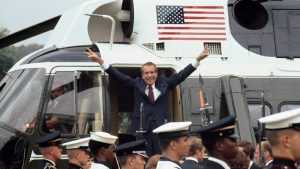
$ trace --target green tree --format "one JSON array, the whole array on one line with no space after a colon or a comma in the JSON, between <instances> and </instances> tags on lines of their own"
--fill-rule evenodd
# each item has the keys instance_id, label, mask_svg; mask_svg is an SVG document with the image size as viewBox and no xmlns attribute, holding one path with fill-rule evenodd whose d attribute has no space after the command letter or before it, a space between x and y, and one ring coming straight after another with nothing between
<instances>
[{"instance_id":1,"label":"green tree","mask_svg":"<svg viewBox=\"0 0 300 169\"><path fill-rule=\"evenodd\" d=\"M5 75L5 71L6 72L12 67L16 60L16 56L14 47L5 47L7 48L0 49L0 80ZM4 28L0 28L0 38L5 36L5 35L9 34L9 33L8 29Z\"/></svg>"},{"instance_id":2,"label":"green tree","mask_svg":"<svg viewBox=\"0 0 300 169\"><path fill-rule=\"evenodd\" d=\"M28 44L30 45L11 46L0 49L0 79L2 79L5 74L13 65L14 64L23 57L30 53L39 49L43 47L43 45L37 44ZM9 34L9 30L5 28L0 28L0 38L5 36Z\"/></svg>"}]
</instances>

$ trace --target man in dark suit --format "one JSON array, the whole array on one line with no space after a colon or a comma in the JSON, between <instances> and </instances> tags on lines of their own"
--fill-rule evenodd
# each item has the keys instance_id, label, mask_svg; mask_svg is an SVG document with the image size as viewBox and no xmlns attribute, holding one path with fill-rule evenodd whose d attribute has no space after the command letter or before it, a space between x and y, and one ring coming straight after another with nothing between
<instances>
[{"instance_id":1,"label":"man in dark suit","mask_svg":"<svg viewBox=\"0 0 300 169\"><path fill-rule=\"evenodd\" d=\"M263 141L258 144L255 151L255 157L257 164L261 165L261 166L265 165L268 169L270 169L272 168L273 158L272 147L269 141L265 140L267 141ZM260 145L261 147L261 154L260 151ZM263 162L261 158L261 156L263 158Z\"/></svg>"},{"instance_id":2,"label":"man in dark suit","mask_svg":"<svg viewBox=\"0 0 300 169\"><path fill-rule=\"evenodd\" d=\"M228 116L216 122L203 127L198 130L197 129L197 133L201 135L202 140L203 144L208 152L209 157L208 158L204 165L204 169L230 169L227 162L232 159L236 157L236 155L238 152L238 145L237 140L238 136L236 136L234 132L235 126L235 116Z\"/></svg>"},{"instance_id":3,"label":"man in dark suit","mask_svg":"<svg viewBox=\"0 0 300 169\"><path fill-rule=\"evenodd\" d=\"M189 156L185 158L183 163L182 164L182 169L203 169L203 168L199 163L200 161L201 163L205 155L205 149L203 145L202 146L202 141L200 138L194 137L190 137L189 139L190 143L189 152Z\"/></svg>"},{"instance_id":4,"label":"man in dark suit","mask_svg":"<svg viewBox=\"0 0 300 169\"><path fill-rule=\"evenodd\" d=\"M150 156L154 154L158 154L161 152L160 148L158 144L157 137L152 132L152 130L165 123L170 121L170 115L168 107L168 92L177 85L186 79L191 73L195 71L198 66L200 61L208 56L208 48L206 45L203 52L197 56L194 62L186 66L184 69L168 78L160 76L158 76L157 68L155 64L151 62L148 62L142 65L141 70L141 78L139 77L133 79L129 76L122 73L104 61L101 57L97 56L94 52L87 48L87 54L90 59L95 62L98 62L105 71L111 76L132 90L134 97L134 105L132 117L132 128L134 132L140 129L139 122L140 124L140 108L142 103L144 108L143 124L142 128L146 131L145 136L147 143L147 154Z\"/></svg>"},{"instance_id":5,"label":"man in dark suit","mask_svg":"<svg viewBox=\"0 0 300 169\"><path fill-rule=\"evenodd\" d=\"M247 159L249 162L249 167L247 168L252 169L261 169L263 168L259 166L253 161L255 149L251 142L250 142L246 140L241 140L239 143L239 151L243 152L247 157Z\"/></svg>"}]
</instances>

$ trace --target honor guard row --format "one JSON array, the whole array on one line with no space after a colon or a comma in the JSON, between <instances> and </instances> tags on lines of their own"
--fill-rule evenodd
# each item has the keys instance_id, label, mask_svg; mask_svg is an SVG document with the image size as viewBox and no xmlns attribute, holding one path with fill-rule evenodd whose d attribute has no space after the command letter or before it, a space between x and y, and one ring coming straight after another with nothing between
<instances>
[{"instance_id":1,"label":"honor guard row","mask_svg":"<svg viewBox=\"0 0 300 169\"><path fill-rule=\"evenodd\" d=\"M146 156L145 151L146 141L144 140L129 142L119 146L115 149L115 144L117 137L105 132L93 132L89 138L85 138L63 144L66 148L70 159L70 166L80 164L72 160L72 152L81 152L87 156L87 148L89 147L91 152L94 157L94 161L91 166L92 169L99 168L107 169L112 167L109 164L114 160L114 152L119 158L120 165L124 169L129 169L134 167L144 169ZM265 125L267 132L267 137L271 144L273 149L274 160L272 169L277 169L281 168L290 169L296 169L296 161L300 161L300 149L298 145L300 141L300 109L295 109L289 111L283 112L259 119L259 122ZM202 137L202 142L208 153L208 159L204 165L204 169L230 169L227 163L230 159L234 158L238 151L237 141L239 138L235 133L235 116L228 116L216 122L200 128L196 131L196 135ZM169 122L153 130L159 139L159 143L162 149L162 155L157 164L157 169L182 169L181 164L179 162L182 158L188 156L189 146L189 139L191 122ZM61 141L59 132L53 132L41 138L37 142L45 159L39 168L55 168L56 161L60 159L61 151L60 145Z\"/></svg>"},{"instance_id":2,"label":"honor guard row","mask_svg":"<svg viewBox=\"0 0 300 169\"><path fill-rule=\"evenodd\" d=\"M147 158L145 151L146 144L145 140L136 141L123 144L114 149L115 144L117 137L105 132L96 132L91 134L90 138L85 138L62 144L66 147L69 157L75 152L82 152L81 165L79 161L73 160L74 158L70 157L70 167L77 165L77 167L82 167L82 161L86 161L84 157L87 147L87 142L94 159L94 161L91 166L92 169L99 168L107 169L112 167L110 165L114 158L114 151L119 158L120 164L122 168L128 169L132 166L143 169L145 165L145 158ZM162 151L162 156L157 165L157 169L162 169L181 168L181 164L179 162L182 158L188 156L189 146L189 142L188 138L190 134L189 129L191 122L169 122L153 130L153 133L157 134ZM234 131L235 117L228 117L210 125L202 128L197 132L204 137L210 137L207 141L204 138L203 144L207 146L209 144L206 142L214 139L212 138L224 138L224 140L230 139L234 143L236 143L236 135L234 135ZM212 161L218 161L218 155L214 157L213 150L211 156ZM225 160L220 157L219 161ZM56 145L59 146L60 142ZM48 134L52 136L54 134ZM221 163L221 165L226 162Z\"/></svg>"}]
</instances>

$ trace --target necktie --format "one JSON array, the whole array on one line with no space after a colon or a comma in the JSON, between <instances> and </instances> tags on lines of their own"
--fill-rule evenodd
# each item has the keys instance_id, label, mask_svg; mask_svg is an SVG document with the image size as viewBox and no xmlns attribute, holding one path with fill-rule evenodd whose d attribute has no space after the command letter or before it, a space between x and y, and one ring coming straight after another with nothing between
<instances>
[{"instance_id":1,"label":"necktie","mask_svg":"<svg viewBox=\"0 0 300 169\"><path fill-rule=\"evenodd\" d=\"M152 85L148 86L148 98L151 103L154 103L155 99L154 101L154 95L152 86L150 86Z\"/></svg>"}]
</instances>

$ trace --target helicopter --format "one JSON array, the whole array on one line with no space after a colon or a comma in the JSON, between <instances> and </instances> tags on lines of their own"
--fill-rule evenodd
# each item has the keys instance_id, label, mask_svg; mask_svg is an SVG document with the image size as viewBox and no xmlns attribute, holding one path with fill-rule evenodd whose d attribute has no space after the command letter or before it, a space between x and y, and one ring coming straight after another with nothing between
<instances>
[{"instance_id":1,"label":"helicopter","mask_svg":"<svg viewBox=\"0 0 300 169\"><path fill-rule=\"evenodd\" d=\"M85 50L90 47L112 65L122 72L134 78L140 75L140 66L147 61L152 61L157 64L159 74L167 77L179 71L185 66L207 45L210 53L209 57L202 61L200 67L183 82L169 93L169 107L172 121L193 121L192 130L230 115L236 115L238 120L236 129L241 138L256 143L257 118L300 106L299 84L299 45L300 41L299 20L300 1L294 0L217 0L189 1L169 0L146 1L132 0L90 0L45 21L11 34L0 39L1 48L52 29L52 34L43 48L22 58L10 69L0 83L0 168L35 168L42 157L35 142L37 138L53 129L61 131L63 142L86 136L93 131L106 131L119 136L119 143L135 133L129 133L134 95L106 73L99 65L88 60ZM65 167L67 156L65 150L57 167Z\"/></svg>"}]
</instances>

